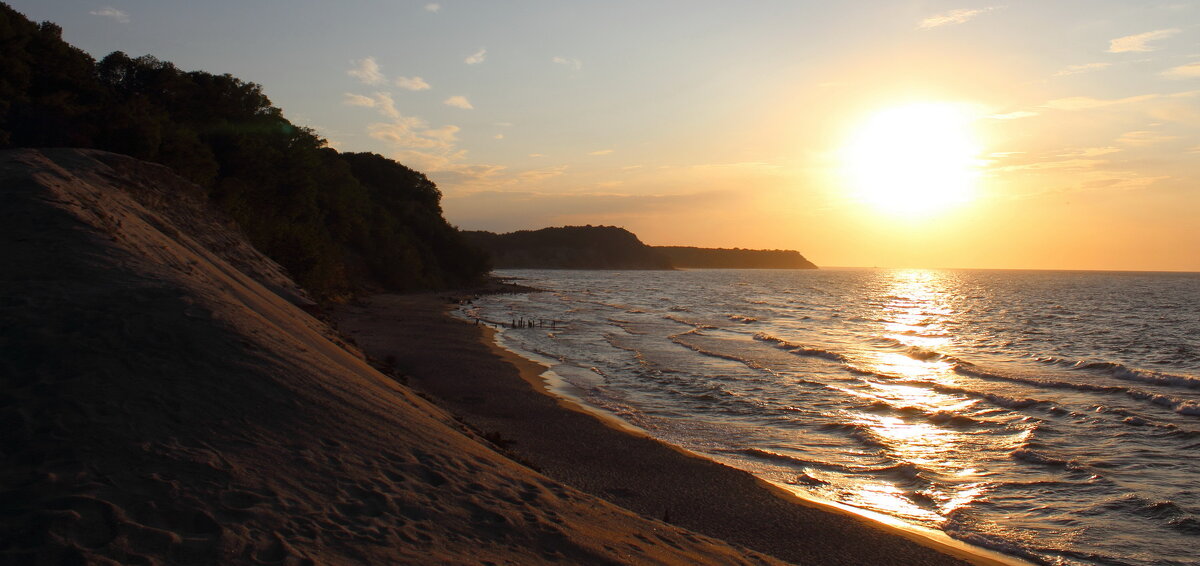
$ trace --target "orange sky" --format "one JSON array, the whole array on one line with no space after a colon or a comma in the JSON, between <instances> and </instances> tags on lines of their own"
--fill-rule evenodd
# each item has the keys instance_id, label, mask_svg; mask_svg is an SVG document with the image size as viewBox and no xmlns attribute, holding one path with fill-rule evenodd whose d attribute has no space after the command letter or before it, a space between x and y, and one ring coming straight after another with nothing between
<instances>
[{"instance_id":1,"label":"orange sky","mask_svg":"<svg viewBox=\"0 0 1200 566\"><path fill-rule=\"evenodd\" d=\"M339 150L379 152L428 174L443 189L446 217L463 228L504 231L564 224L623 225L651 244L797 249L821 266L861 266L1169 270L1200 270L1200 3L1115 0L1069 0L999 4L932 1L856 2L692 0L688 2L372 1L349 4L297 0L281 11L269 3L163 4L139 0L101 9L80 0L13 0L11 5L35 19L59 22L66 39L98 57L117 49L257 82L293 122L314 128ZM953 124L915 121L900 108L954 109ZM961 187L949 188L947 179L972 179ZM929 206L896 206L924 199Z\"/></svg>"}]
</instances>

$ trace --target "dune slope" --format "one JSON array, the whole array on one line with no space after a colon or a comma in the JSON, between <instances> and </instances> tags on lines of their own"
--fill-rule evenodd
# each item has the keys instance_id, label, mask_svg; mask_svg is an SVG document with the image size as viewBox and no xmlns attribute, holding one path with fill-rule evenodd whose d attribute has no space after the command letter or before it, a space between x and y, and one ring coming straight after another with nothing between
<instances>
[{"instance_id":1,"label":"dune slope","mask_svg":"<svg viewBox=\"0 0 1200 566\"><path fill-rule=\"evenodd\" d=\"M644 518L550 480L497 454L449 415L365 364L362 355L302 309L308 299L276 266L249 247L225 221L205 209L201 192L163 168L116 155L85 150L16 150L0 153L0 372L0 457L0 563L336 564L384 563L511 564L563 563L760 564L775 561L704 536Z\"/></svg>"}]
</instances>

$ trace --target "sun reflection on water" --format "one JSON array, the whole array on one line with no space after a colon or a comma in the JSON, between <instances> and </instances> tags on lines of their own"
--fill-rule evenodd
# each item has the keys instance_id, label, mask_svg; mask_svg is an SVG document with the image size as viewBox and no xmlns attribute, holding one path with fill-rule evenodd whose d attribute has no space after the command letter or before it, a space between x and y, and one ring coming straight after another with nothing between
<instances>
[{"instance_id":1,"label":"sun reflection on water","mask_svg":"<svg viewBox=\"0 0 1200 566\"><path fill-rule=\"evenodd\" d=\"M901 516L940 521L949 513L986 495L987 484L978 480L977 459L970 455L978 449L978 435L967 416L979 401L953 391L955 379L953 359L946 351L954 339L947 328L954 313L949 305L950 286L945 274L926 270L901 270L883 274L876 316L879 341L890 346L865 352L866 375L879 376L863 380L862 386L845 391L867 401L866 408L847 415L847 419L866 430L872 441L881 447L879 454L902 469L912 468L911 478L883 482L877 477L857 485L853 498L860 505Z\"/></svg>"}]
</instances>

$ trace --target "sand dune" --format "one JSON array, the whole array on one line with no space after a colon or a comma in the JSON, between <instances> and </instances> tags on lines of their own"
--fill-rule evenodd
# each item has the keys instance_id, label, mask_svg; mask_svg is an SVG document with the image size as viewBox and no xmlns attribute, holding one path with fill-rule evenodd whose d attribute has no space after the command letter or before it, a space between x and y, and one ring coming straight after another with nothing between
<instances>
[{"instance_id":1,"label":"sand dune","mask_svg":"<svg viewBox=\"0 0 1200 566\"><path fill-rule=\"evenodd\" d=\"M205 209L201 192L160 167L101 152L74 150L19 150L0 153L2 291L0 295L0 424L4 465L0 481L0 563L503 564L572 563L603 564L769 564L774 559L635 514L547 478L496 453L450 415L369 366L362 356L300 307L310 303L277 266L257 253L219 216Z\"/></svg>"}]
</instances>

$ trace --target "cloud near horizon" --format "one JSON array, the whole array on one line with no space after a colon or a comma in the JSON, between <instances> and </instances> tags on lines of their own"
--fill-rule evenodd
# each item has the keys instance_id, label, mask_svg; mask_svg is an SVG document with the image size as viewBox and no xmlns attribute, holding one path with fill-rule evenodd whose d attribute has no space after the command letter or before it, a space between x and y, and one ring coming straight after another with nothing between
<instances>
[{"instance_id":1,"label":"cloud near horizon","mask_svg":"<svg viewBox=\"0 0 1200 566\"><path fill-rule=\"evenodd\" d=\"M487 50L484 48L482 48L473 54L465 58L464 61L466 64L471 65L479 64L485 61Z\"/></svg>"},{"instance_id":2,"label":"cloud near horizon","mask_svg":"<svg viewBox=\"0 0 1200 566\"><path fill-rule=\"evenodd\" d=\"M424 7L425 11L433 13L439 12L441 8L440 4L436 3L427 3Z\"/></svg>"},{"instance_id":3,"label":"cloud near horizon","mask_svg":"<svg viewBox=\"0 0 1200 566\"><path fill-rule=\"evenodd\" d=\"M412 91L430 90L431 85L419 76L409 77L400 76L395 79L394 84L401 88Z\"/></svg>"},{"instance_id":4,"label":"cloud near horizon","mask_svg":"<svg viewBox=\"0 0 1200 566\"><path fill-rule=\"evenodd\" d=\"M95 16L108 18L120 23L130 23L130 18L128 13L110 6L106 6L98 10L89 11L89 14Z\"/></svg>"},{"instance_id":5,"label":"cloud near horizon","mask_svg":"<svg viewBox=\"0 0 1200 566\"><path fill-rule=\"evenodd\" d=\"M454 95L442 101L446 105L462 109L471 110L475 108L466 97L461 95Z\"/></svg>"},{"instance_id":6,"label":"cloud near horizon","mask_svg":"<svg viewBox=\"0 0 1200 566\"><path fill-rule=\"evenodd\" d=\"M612 149L605 149L589 152L588 155L598 156L609 155L615 151Z\"/></svg>"},{"instance_id":7,"label":"cloud near horizon","mask_svg":"<svg viewBox=\"0 0 1200 566\"><path fill-rule=\"evenodd\" d=\"M934 15L923 19L918 25L918 29L931 29L948 25L955 25L962 24L982 14L996 10L998 7L993 6L976 9L957 9Z\"/></svg>"},{"instance_id":8,"label":"cloud near horizon","mask_svg":"<svg viewBox=\"0 0 1200 566\"><path fill-rule=\"evenodd\" d=\"M386 82L386 78L382 73L378 64L373 56L369 56L360 60L352 61L353 67L347 71L347 74L357 79L364 84L371 85L378 85Z\"/></svg>"},{"instance_id":9,"label":"cloud near horizon","mask_svg":"<svg viewBox=\"0 0 1200 566\"><path fill-rule=\"evenodd\" d=\"M1108 52L1113 53L1136 52L1146 52L1153 51L1158 48L1149 45L1150 42L1165 39L1180 33L1181 29L1176 28L1158 30L1132 35L1126 36L1110 40L1110 45Z\"/></svg>"}]
</instances>

